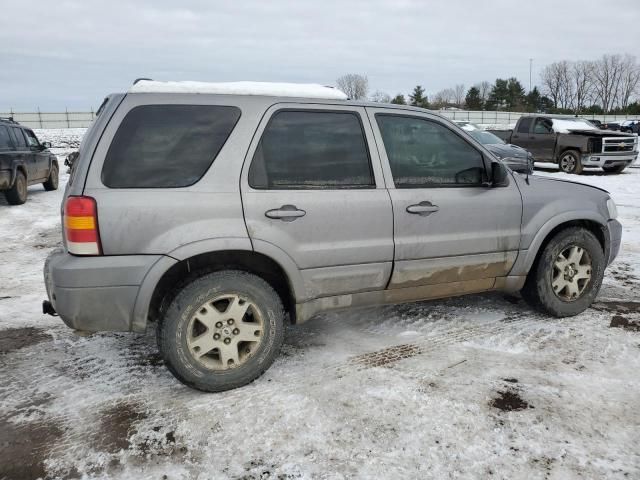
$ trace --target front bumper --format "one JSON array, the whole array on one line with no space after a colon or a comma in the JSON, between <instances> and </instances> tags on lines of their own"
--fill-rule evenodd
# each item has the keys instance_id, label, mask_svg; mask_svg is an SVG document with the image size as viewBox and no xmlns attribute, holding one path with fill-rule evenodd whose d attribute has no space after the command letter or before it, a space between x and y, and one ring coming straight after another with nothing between
<instances>
[{"instance_id":1,"label":"front bumper","mask_svg":"<svg viewBox=\"0 0 640 480\"><path fill-rule=\"evenodd\" d=\"M582 157L582 163L584 166L595 167L610 167L621 165L630 165L635 161L638 155L638 152L630 152L628 153L605 153L600 154L596 153L584 155Z\"/></svg>"},{"instance_id":2,"label":"front bumper","mask_svg":"<svg viewBox=\"0 0 640 480\"><path fill-rule=\"evenodd\" d=\"M611 264L617 256L621 248L622 226L617 220L608 220L607 227L609 239L609 248L607 261L607 265Z\"/></svg>"},{"instance_id":3,"label":"front bumper","mask_svg":"<svg viewBox=\"0 0 640 480\"><path fill-rule=\"evenodd\" d=\"M151 268L162 256L154 255L107 256L99 257L79 257L71 255L61 249L56 249L47 258L44 269L44 277L48 297L55 311L67 326L75 329L94 332L99 331L135 331L133 319L135 303L143 280Z\"/></svg>"}]
</instances>

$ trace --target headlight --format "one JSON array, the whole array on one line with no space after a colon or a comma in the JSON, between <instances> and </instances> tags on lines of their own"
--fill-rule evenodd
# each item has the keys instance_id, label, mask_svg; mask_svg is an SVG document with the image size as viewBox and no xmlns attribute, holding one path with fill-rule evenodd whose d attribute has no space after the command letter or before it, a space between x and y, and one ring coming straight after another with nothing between
<instances>
[{"instance_id":1,"label":"headlight","mask_svg":"<svg viewBox=\"0 0 640 480\"><path fill-rule=\"evenodd\" d=\"M615 203L613 199L609 198L606 203L606 204L610 219L616 219L618 215L617 208Z\"/></svg>"}]
</instances>

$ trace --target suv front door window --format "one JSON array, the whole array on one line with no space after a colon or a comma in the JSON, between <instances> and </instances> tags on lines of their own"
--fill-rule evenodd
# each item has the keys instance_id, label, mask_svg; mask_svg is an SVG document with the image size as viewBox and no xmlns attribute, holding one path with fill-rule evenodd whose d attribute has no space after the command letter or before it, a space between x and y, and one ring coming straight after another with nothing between
<instances>
[{"instance_id":1,"label":"suv front door window","mask_svg":"<svg viewBox=\"0 0 640 480\"><path fill-rule=\"evenodd\" d=\"M490 188L486 186L487 175L483 154L467 139L436 118L420 115L388 114L386 109L368 109L372 121L377 127L378 146L383 147L383 166L388 183L394 214L395 265L389 288L401 288L425 285L448 284L459 293L492 286L495 277L506 275L515 261L520 238L521 197L513 179L504 187Z\"/></svg>"},{"instance_id":2,"label":"suv front door window","mask_svg":"<svg viewBox=\"0 0 640 480\"><path fill-rule=\"evenodd\" d=\"M392 208L383 181L379 162L369 126L363 119L365 112L362 108L303 106L279 106L269 112L259 130L246 163L242 191L243 203L248 230L255 249L278 245L299 268L307 290L314 297L355 291L383 289L390 275L393 255Z\"/></svg>"}]
</instances>

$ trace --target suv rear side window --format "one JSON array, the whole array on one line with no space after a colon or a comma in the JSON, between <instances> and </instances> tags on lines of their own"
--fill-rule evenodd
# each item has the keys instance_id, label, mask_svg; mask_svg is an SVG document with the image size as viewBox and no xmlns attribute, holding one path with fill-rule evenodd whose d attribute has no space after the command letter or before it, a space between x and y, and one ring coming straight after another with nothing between
<instances>
[{"instance_id":1,"label":"suv rear side window","mask_svg":"<svg viewBox=\"0 0 640 480\"><path fill-rule=\"evenodd\" d=\"M12 142L9 135L9 130L8 128L4 126L0 126L0 151L5 151L10 150L14 147L12 147Z\"/></svg>"},{"instance_id":2,"label":"suv rear side window","mask_svg":"<svg viewBox=\"0 0 640 480\"><path fill-rule=\"evenodd\" d=\"M359 114L352 112L282 110L273 115L266 127L255 153L249 172L249 185L256 189L315 189L374 188L375 184L366 141Z\"/></svg>"},{"instance_id":3,"label":"suv rear side window","mask_svg":"<svg viewBox=\"0 0 640 480\"><path fill-rule=\"evenodd\" d=\"M170 188L190 186L197 182L205 173L214 161L241 116L238 107L228 106L200 105L147 105L134 108L125 116L114 137L107 153L102 170L102 183L111 188Z\"/></svg>"}]
</instances>

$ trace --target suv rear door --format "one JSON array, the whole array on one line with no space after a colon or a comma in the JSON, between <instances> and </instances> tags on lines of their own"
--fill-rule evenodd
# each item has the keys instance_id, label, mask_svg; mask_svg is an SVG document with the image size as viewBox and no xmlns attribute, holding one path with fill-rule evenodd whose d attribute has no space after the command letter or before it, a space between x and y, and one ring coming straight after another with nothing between
<instances>
[{"instance_id":1,"label":"suv rear door","mask_svg":"<svg viewBox=\"0 0 640 480\"><path fill-rule=\"evenodd\" d=\"M246 223L254 248L258 251L275 246L291 258L301 272L308 298L313 298L338 294L384 289L390 276L393 258L393 217L390 199L385 187L379 159L365 110L361 107L307 104L278 104L269 109L262 120L250 147L243 169L241 188Z\"/></svg>"},{"instance_id":2,"label":"suv rear door","mask_svg":"<svg viewBox=\"0 0 640 480\"><path fill-rule=\"evenodd\" d=\"M438 117L429 114L381 108L367 108L380 150L383 170L393 204L394 222L395 262L389 288L415 287L425 285L446 285L437 296L486 290L494 286L496 277L507 276L516 258L519 246L522 209L521 194L512 178L506 187L489 188L483 183L489 166L474 141Z\"/></svg>"},{"instance_id":3,"label":"suv rear door","mask_svg":"<svg viewBox=\"0 0 640 480\"><path fill-rule=\"evenodd\" d=\"M35 158L28 146L26 138L21 127L11 127L10 129L16 150L16 157L18 161L23 162L27 172L27 182L29 183L33 178L37 177L37 170Z\"/></svg>"}]
</instances>

